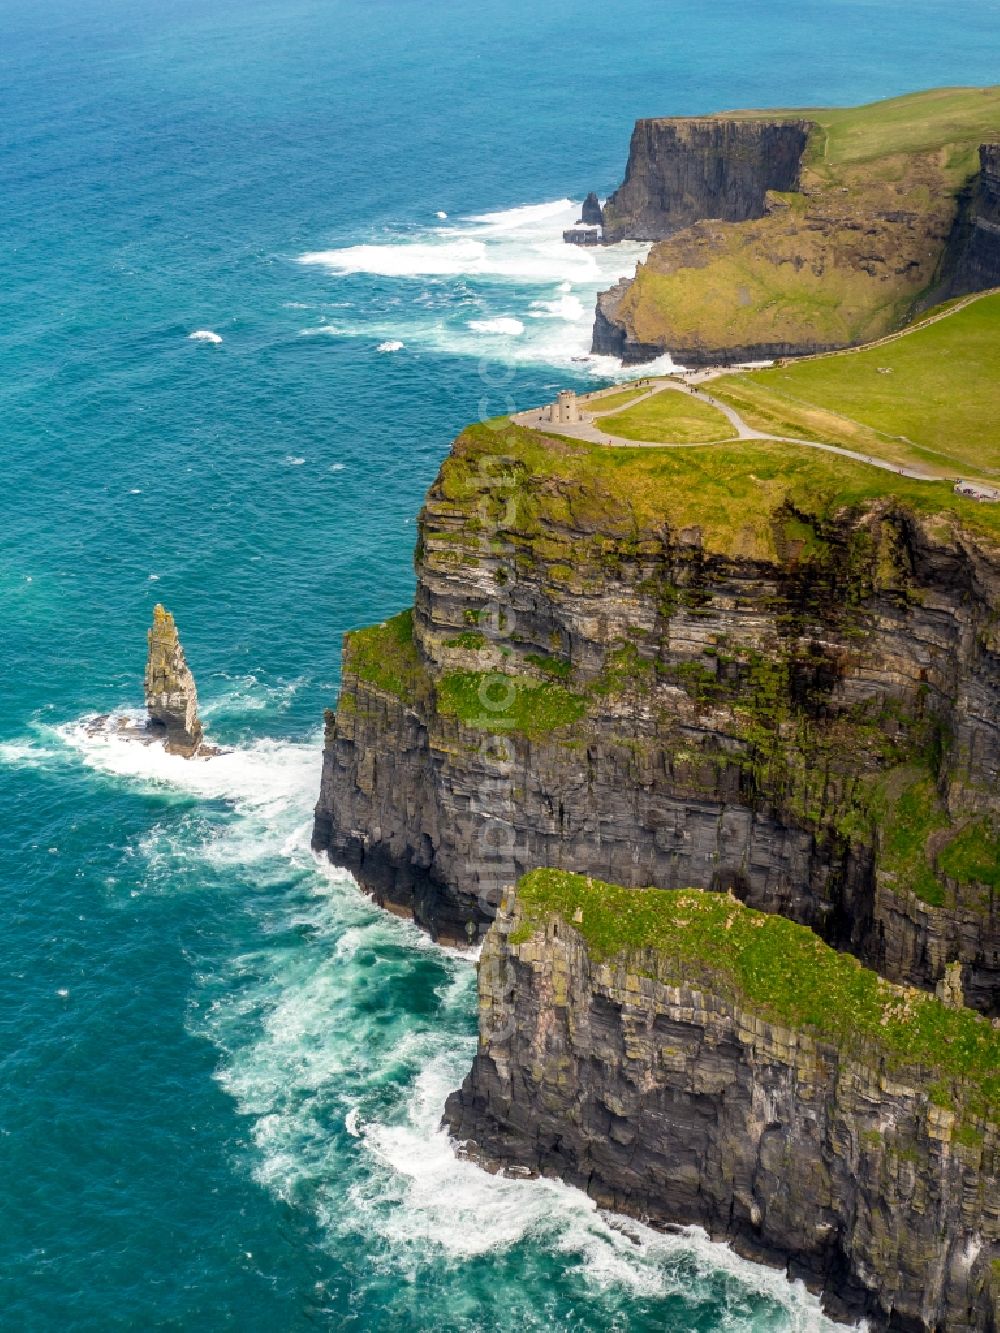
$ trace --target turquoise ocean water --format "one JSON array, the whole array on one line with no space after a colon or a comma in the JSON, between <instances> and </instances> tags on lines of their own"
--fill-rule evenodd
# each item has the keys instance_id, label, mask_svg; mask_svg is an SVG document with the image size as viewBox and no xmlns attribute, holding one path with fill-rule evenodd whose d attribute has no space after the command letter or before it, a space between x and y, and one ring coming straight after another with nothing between
<instances>
[{"instance_id":1,"label":"turquoise ocean water","mask_svg":"<svg viewBox=\"0 0 1000 1333\"><path fill-rule=\"evenodd\" d=\"M0 0L0 1329L49 1330L810 1330L824 1325L808 1295L693 1235L662 1237L597 1214L584 1197L551 1183L502 1182L456 1160L437 1127L444 1098L469 1066L475 1042L473 966L375 908L307 851L323 710L336 696L340 633L400 608L411 596L414 516L452 436L466 420L538 401L559 385L601 383L615 368L583 361L594 291L631 267L639 249L584 255L558 242L585 191L618 183L636 115L873 98L933 83L995 81L1000 67L1000 7L992 0L804 0L468 2L449 0ZM226 757L191 766L84 730L88 713L140 705L145 626L156 598L176 611L214 738L234 748Z\"/></svg>"}]
</instances>

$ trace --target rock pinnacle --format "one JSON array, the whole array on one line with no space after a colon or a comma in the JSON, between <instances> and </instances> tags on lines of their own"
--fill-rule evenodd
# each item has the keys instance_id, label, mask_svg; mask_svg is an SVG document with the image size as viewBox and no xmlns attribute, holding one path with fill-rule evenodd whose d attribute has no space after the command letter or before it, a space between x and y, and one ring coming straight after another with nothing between
<instances>
[{"instance_id":1,"label":"rock pinnacle","mask_svg":"<svg viewBox=\"0 0 1000 1333\"><path fill-rule=\"evenodd\" d=\"M193 758L203 741L203 731L197 710L197 696L194 678L187 665L173 616L159 603L154 609L152 626L148 632L148 654L144 680L149 729L163 738L167 752Z\"/></svg>"}]
</instances>

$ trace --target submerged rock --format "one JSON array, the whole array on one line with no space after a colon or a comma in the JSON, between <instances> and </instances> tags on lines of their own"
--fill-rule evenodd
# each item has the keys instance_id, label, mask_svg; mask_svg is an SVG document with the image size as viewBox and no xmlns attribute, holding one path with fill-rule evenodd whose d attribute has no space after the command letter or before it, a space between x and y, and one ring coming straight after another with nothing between
<instances>
[{"instance_id":1,"label":"submerged rock","mask_svg":"<svg viewBox=\"0 0 1000 1333\"><path fill-rule=\"evenodd\" d=\"M192 758L200 750L203 740L203 729L197 712L197 694L194 678L187 665L173 616L158 603L154 609L152 626L148 632L148 654L144 681L146 705L149 716L148 729L163 740L168 752Z\"/></svg>"}]
</instances>

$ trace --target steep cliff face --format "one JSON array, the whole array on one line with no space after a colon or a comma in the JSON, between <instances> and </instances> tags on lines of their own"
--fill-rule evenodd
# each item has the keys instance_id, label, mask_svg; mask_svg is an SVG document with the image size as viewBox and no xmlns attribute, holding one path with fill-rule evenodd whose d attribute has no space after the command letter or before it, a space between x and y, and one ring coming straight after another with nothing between
<instances>
[{"instance_id":1,"label":"steep cliff face","mask_svg":"<svg viewBox=\"0 0 1000 1333\"><path fill-rule=\"evenodd\" d=\"M836 1317L867 1316L878 1327L951 1333L1000 1327L1000 1114L996 1082L1000 1037L985 1021L878 981L788 923L756 916L722 895L657 895L654 948L644 945L642 909L608 886L581 883L560 891L559 910L539 910L537 885L506 899L485 944L479 967L480 1045L471 1074L446 1106L446 1124L471 1154L484 1163L558 1176L587 1191L599 1204L658 1225L698 1224L748 1257L780 1265L823 1295ZM815 994L815 1006L791 999ZM618 947L631 934L636 947Z\"/></svg>"},{"instance_id":2,"label":"steep cliff face","mask_svg":"<svg viewBox=\"0 0 1000 1333\"><path fill-rule=\"evenodd\" d=\"M445 937L465 938L492 917L503 888L535 865L561 866L633 886L729 888L751 905L801 921L898 978L932 988L957 957L969 1002L993 1012L1000 1002L1000 909L989 871L960 849L992 839L1000 806L1000 647L996 639L1000 555L947 520L928 521L895 502L868 503L823 517L762 496L736 504L746 525L728 534L671 520L670 504L710 513L710 492L699 501L665 463L633 450L606 474L605 454L515 431L506 442L509 487L498 495L489 466L490 434L470 432L459 441L421 516L417 601L411 628L377 630L369 650L348 639L341 704L329 720L315 841L385 901L398 904ZM741 481L776 463L748 448L725 464L727 486L738 497ZM614 493L634 468L638 500Z\"/></svg>"},{"instance_id":3,"label":"steep cliff face","mask_svg":"<svg viewBox=\"0 0 1000 1333\"><path fill-rule=\"evenodd\" d=\"M764 215L767 191L796 191L810 126L807 121L698 119L640 119L633 132L624 183L606 202L603 219L606 242L628 239L658 241L706 217L742 221Z\"/></svg>"},{"instance_id":4,"label":"steep cliff face","mask_svg":"<svg viewBox=\"0 0 1000 1333\"><path fill-rule=\"evenodd\" d=\"M980 170L961 221L956 244L957 252L952 290L955 295L1000 286L1000 143L983 144L980 149Z\"/></svg>"}]
</instances>

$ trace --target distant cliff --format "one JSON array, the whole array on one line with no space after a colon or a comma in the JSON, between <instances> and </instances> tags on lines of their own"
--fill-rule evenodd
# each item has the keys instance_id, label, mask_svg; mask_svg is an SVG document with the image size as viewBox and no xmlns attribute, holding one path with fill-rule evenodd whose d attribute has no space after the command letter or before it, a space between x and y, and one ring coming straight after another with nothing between
<instances>
[{"instance_id":1,"label":"distant cliff","mask_svg":"<svg viewBox=\"0 0 1000 1333\"><path fill-rule=\"evenodd\" d=\"M606 240L633 238L657 242L634 276L598 298L592 350L635 364L669 352L679 364L691 366L772 358L854 346L901 327L923 308L944 296L983 289L1000 282L997 145L987 141L1000 138L1000 88L937 90L863 108L723 115L701 119L643 120L635 126L623 185L603 209Z\"/></svg>"},{"instance_id":2,"label":"distant cliff","mask_svg":"<svg viewBox=\"0 0 1000 1333\"><path fill-rule=\"evenodd\" d=\"M767 191L790 191L798 189L802 159L810 127L807 121L696 119L679 118L638 120L633 133L624 183L605 203L603 217L605 241L628 239L658 241L706 217L742 221L764 215Z\"/></svg>"},{"instance_id":3,"label":"distant cliff","mask_svg":"<svg viewBox=\"0 0 1000 1333\"><path fill-rule=\"evenodd\" d=\"M958 295L1000 285L1000 142L982 145L980 152L980 171L970 191L967 206L963 211L956 238L952 293Z\"/></svg>"},{"instance_id":4,"label":"distant cliff","mask_svg":"<svg viewBox=\"0 0 1000 1333\"><path fill-rule=\"evenodd\" d=\"M820 1292L831 1314L909 1333L994 1333L1000 1325L1000 1033L969 1013L885 984L788 922L758 916L722 895L631 893L553 872L539 872L503 903L479 964L480 1042L472 1072L446 1105L446 1124L470 1154L484 1163L560 1177L585 1190L601 1205L660 1226L698 1224L748 1257L780 1265Z\"/></svg>"}]
</instances>

